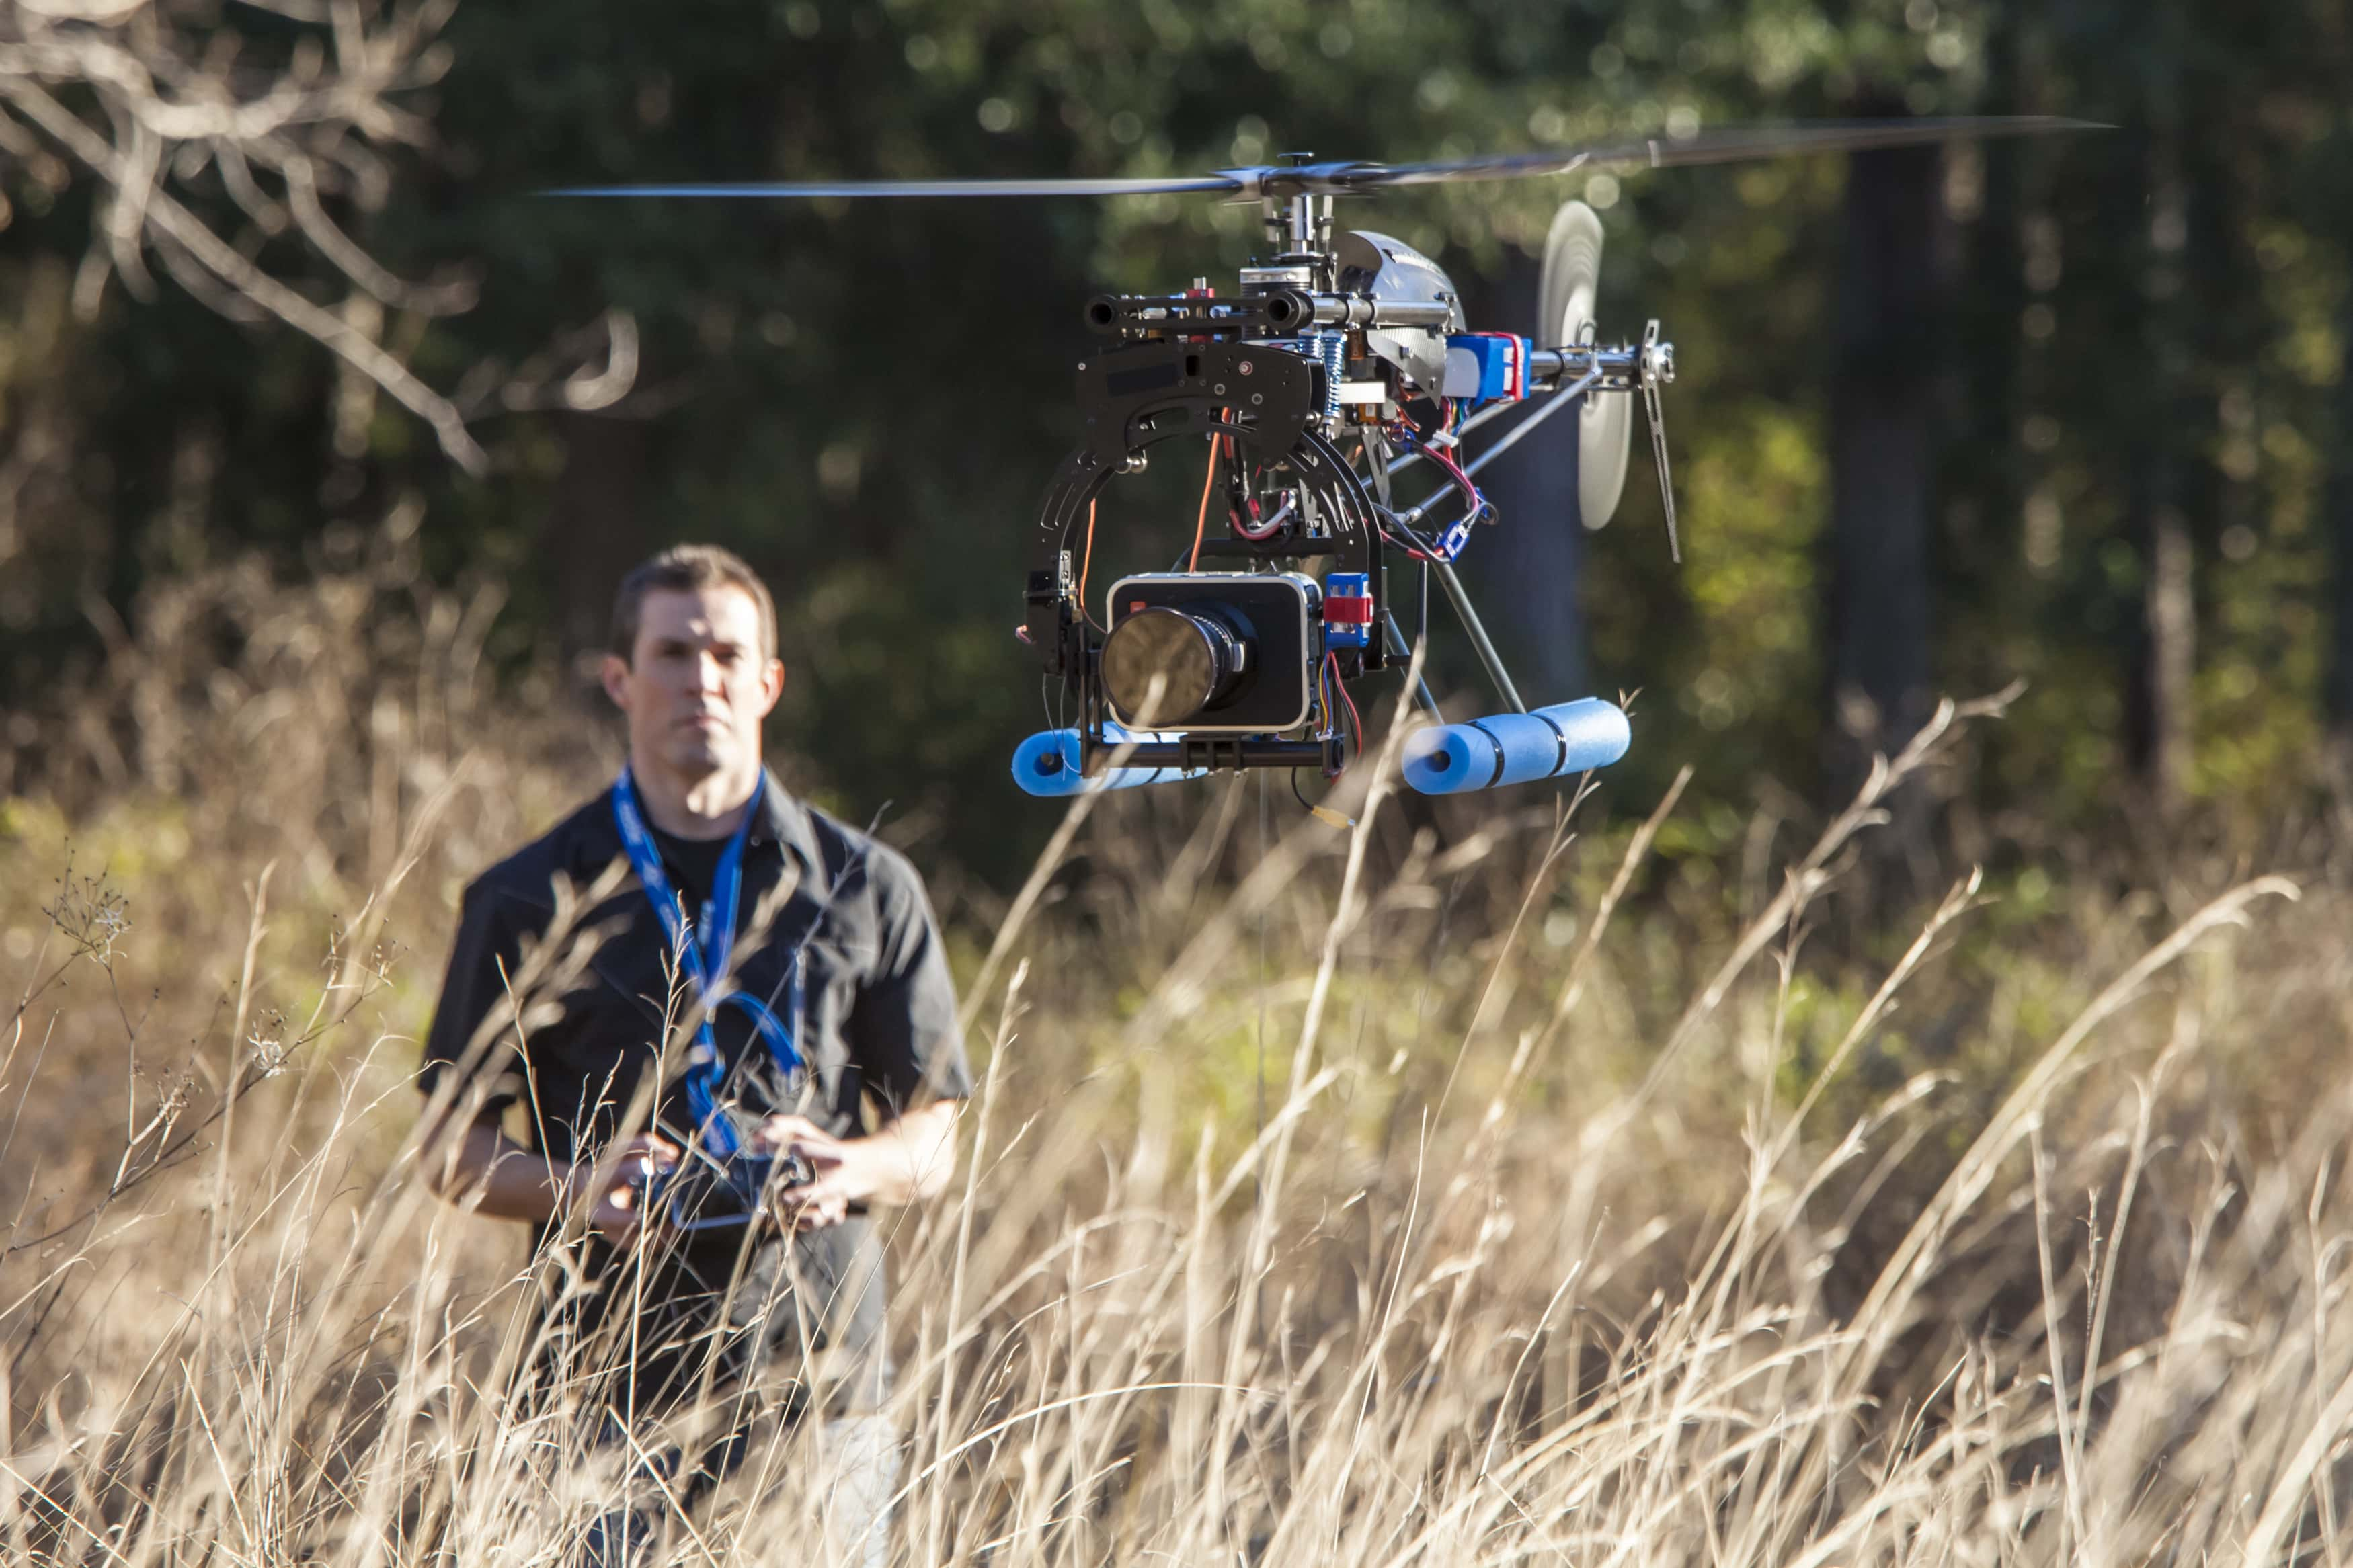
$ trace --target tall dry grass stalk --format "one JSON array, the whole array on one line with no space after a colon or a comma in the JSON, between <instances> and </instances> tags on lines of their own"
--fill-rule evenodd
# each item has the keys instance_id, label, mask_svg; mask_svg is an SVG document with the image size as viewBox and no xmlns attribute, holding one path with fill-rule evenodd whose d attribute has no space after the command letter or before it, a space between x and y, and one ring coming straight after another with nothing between
<instances>
[{"instance_id":1,"label":"tall dry grass stalk","mask_svg":"<svg viewBox=\"0 0 2353 1568\"><path fill-rule=\"evenodd\" d=\"M1948 710L1736 920L1688 858L1661 861L1681 784L1642 821L1612 826L1507 801L1451 845L1401 826L1388 768L1363 769L1354 832L1278 825L1252 778L1190 805L1106 799L1065 836L1006 930L964 910L957 933L982 1076L952 1197L893 1219L896 1421L908 1438L896 1551L907 1563L1766 1563L2343 1561L2353 1322L2347 1310L2346 903L2273 877L2220 885L2189 911L2085 889L2024 921L1972 873L1875 953L1815 956L1804 940L1886 795L1986 711ZM120 1563L556 1563L599 1501L600 1474L565 1422L503 1394L529 1340L528 1268L514 1235L425 1195L409 1079L459 879L600 784L608 758L497 700L474 669L487 613L422 594L396 549L300 592L231 572L122 645L79 750L94 779L70 816L32 796L6 803L0 943L21 995L6 1023L5 1432L0 1432L0 1535L11 1560ZM809 1494L827 1466L815 1432L774 1431L669 1545L681 1563L825 1562ZM198 678L197 646L233 655Z\"/></svg>"}]
</instances>

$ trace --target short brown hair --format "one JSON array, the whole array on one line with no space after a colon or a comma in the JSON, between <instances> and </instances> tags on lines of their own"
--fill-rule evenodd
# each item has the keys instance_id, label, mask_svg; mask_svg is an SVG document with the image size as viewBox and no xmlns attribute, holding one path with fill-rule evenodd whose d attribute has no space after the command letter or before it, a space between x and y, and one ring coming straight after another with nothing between
<instances>
[{"instance_id":1,"label":"short brown hair","mask_svg":"<svg viewBox=\"0 0 2353 1568\"><path fill-rule=\"evenodd\" d=\"M610 648L627 662L632 661L644 598L653 591L688 592L723 584L740 589L753 600L759 619L762 659L776 657L777 630L774 601L766 586L744 559L723 547L708 544L682 544L668 548L638 565L623 578L615 597L610 624Z\"/></svg>"}]
</instances>

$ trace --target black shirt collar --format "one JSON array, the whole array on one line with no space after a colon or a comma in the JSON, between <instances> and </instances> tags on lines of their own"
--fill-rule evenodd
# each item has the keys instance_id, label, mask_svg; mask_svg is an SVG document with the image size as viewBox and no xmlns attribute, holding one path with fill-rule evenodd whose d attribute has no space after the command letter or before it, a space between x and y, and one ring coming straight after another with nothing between
<instances>
[{"instance_id":1,"label":"black shirt collar","mask_svg":"<svg viewBox=\"0 0 2353 1568\"><path fill-rule=\"evenodd\" d=\"M761 811L746 837L752 844L776 844L798 859L804 874L822 876L825 867L808 807L786 789L771 770L764 768L765 783ZM620 852L620 839L612 816L612 794L609 789L598 801L596 815L596 838L589 848L592 856L601 851L606 858ZM604 850L606 840L610 842L610 850Z\"/></svg>"},{"instance_id":2,"label":"black shirt collar","mask_svg":"<svg viewBox=\"0 0 2353 1568\"><path fill-rule=\"evenodd\" d=\"M807 807L785 789L773 772L764 768L765 781L760 816L754 824L749 837L755 842L776 842L798 858L805 872L820 875L823 863Z\"/></svg>"}]
</instances>

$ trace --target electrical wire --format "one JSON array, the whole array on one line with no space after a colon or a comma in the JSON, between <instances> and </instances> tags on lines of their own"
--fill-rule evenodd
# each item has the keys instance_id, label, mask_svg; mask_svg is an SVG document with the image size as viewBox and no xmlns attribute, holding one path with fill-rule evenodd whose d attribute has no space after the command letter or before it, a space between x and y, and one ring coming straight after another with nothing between
<instances>
[{"instance_id":1,"label":"electrical wire","mask_svg":"<svg viewBox=\"0 0 2353 1568\"><path fill-rule=\"evenodd\" d=\"M1356 822L1325 805L1309 801L1301 791L1297 776L1299 769L1289 770L1292 791L1296 800L1312 816L1335 828L1349 829L1356 826Z\"/></svg>"},{"instance_id":2,"label":"electrical wire","mask_svg":"<svg viewBox=\"0 0 2353 1568\"><path fill-rule=\"evenodd\" d=\"M1261 502L1252 492L1253 481L1267 471L1262 468L1254 474L1237 460L1237 446L1232 437L1213 437L1226 459L1236 466L1229 478L1228 515L1230 530L1236 536L1254 543L1280 536L1299 502L1296 490L1282 491L1282 502L1271 515L1261 516Z\"/></svg>"},{"instance_id":3,"label":"electrical wire","mask_svg":"<svg viewBox=\"0 0 2353 1568\"><path fill-rule=\"evenodd\" d=\"M1365 739L1361 718L1337 671L1336 653L1327 650L1322 668L1319 672L1319 695L1323 695L1327 715L1341 731L1344 741L1353 732L1356 755L1360 759L1364 752ZM1345 705L1350 722L1346 727L1337 725L1337 708L1333 704L1329 693L1336 692L1341 704ZM1324 687L1324 678L1329 676L1328 689Z\"/></svg>"},{"instance_id":4,"label":"electrical wire","mask_svg":"<svg viewBox=\"0 0 2353 1568\"><path fill-rule=\"evenodd\" d=\"M1334 666L1335 685L1346 706L1355 735L1356 754L1361 759L1365 745L1365 735L1361 720L1352 698L1346 690L1345 682L1338 678L1336 668L1336 656L1327 651L1327 660L1332 661Z\"/></svg>"},{"instance_id":5,"label":"electrical wire","mask_svg":"<svg viewBox=\"0 0 2353 1568\"><path fill-rule=\"evenodd\" d=\"M1312 814L1315 809L1314 804L1309 802L1302 792L1297 775L1300 770L1295 767L1288 770L1291 787L1295 798L1303 808Z\"/></svg>"},{"instance_id":6,"label":"electrical wire","mask_svg":"<svg viewBox=\"0 0 2353 1568\"><path fill-rule=\"evenodd\" d=\"M1375 520L1385 541L1414 559L1424 563L1446 559L1443 550L1437 542L1420 533L1404 521L1399 514L1373 503Z\"/></svg>"},{"instance_id":7,"label":"electrical wire","mask_svg":"<svg viewBox=\"0 0 2353 1568\"><path fill-rule=\"evenodd\" d=\"M1283 492L1286 498L1282 505L1266 520L1254 528L1245 524L1240 512L1230 513L1233 531L1241 538L1256 542L1278 536L1298 503L1294 492ZM1247 503L1255 510L1257 502L1253 500Z\"/></svg>"},{"instance_id":8,"label":"electrical wire","mask_svg":"<svg viewBox=\"0 0 2353 1568\"><path fill-rule=\"evenodd\" d=\"M1335 700L1336 665L1334 656L1327 650L1326 658L1316 666L1316 694L1324 721L1324 736L1337 735L1341 738L1344 748L1342 768L1345 766L1345 752L1346 729L1340 716L1340 703ZM1336 776L1337 770L1326 770L1326 778Z\"/></svg>"},{"instance_id":9,"label":"electrical wire","mask_svg":"<svg viewBox=\"0 0 2353 1568\"><path fill-rule=\"evenodd\" d=\"M1446 447L1451 443L1427 438L1409 416L1402 416L1385 428L1407 452L1416 452L1437 467L1465 503L1463 517L1445 531L1451 535L1465 522L1475 522L1493 514L1492 507ZM1388 542L1417 560L1451 562L1461 552L1435 538L1419 533L1401 514L1376 506L1383 523L1382 531ZM1455 400L1439 400L1440 426L1437 435L1442 437L1453 422ZM1426 501L1415 513L1425 512L1431 503Z\"/></svg>"},{"instance_id":10,"label":"electrical wire","mask_svg":"<svg viewBox=\"0 0 2353 1568\"><path fill-rule=\"evenodd\" d=\"M1097 499L1090 498L1087 528L1082 568L1078 584L1078 597L1082 621L1090 626L1093 625L1087 605L1087 587L1095 528Z\"/></svg>"},{"instance_id":11,"label":"electrical wire","mask_svg":"<svg viewBox=\"0 0 2353 1568\"><path fill-rule=\"evenodd\" d=\"M1197 570L1200 550L1205 535L1207 511L1217 472L1220 438L1212 437L1209 454L1199 506L1196 534L1189 560L1186 569L1189 573Z\"/></svg>"},{"instance_id":12,"label":"electrical wire","mask_svg":"<svg viewBox=\"0 0 2353 1568\"><path fill-rule=\"evenodd\" d=\"M1468 514L1474 519L1488 509L1484 498L1461 467L1450 452L1433 445L1426 447L1426 455L1448 478L1451 482L1463 496Z\"/></svg>"}]
</instances>

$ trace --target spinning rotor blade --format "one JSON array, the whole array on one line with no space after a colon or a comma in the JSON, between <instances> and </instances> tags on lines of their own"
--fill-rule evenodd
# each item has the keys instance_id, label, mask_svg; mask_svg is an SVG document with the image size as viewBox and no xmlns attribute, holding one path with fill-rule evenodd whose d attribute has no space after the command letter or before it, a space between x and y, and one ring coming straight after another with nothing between
<instances>
[{"instance_id":1,"label":"spinning rotor blade","mask_svg":"<svg viewBox=\"0 0 2353 1568\"><path fill-rule=\"evenodd\" d=\"M1267 195L1361 193L1393 186L1563 174L1582 169L1689 166L1737 163L1812 153L1866 151L1956 140L2038 134L2108 127L2050 115L1949 118L1723 127L1679 138L1665 136L1581 148L1558 148L1406 164L1323 164L1279 170L1233 172L1241 175L1263 174L1262 188Z\"/></svg>"},{"instance_id":2,"label":"spinning rotor blade","mask_svg":"<svg viewBox=\"0 0 2353 1568\"><path fill-rule=\"evenodd\" d=\"M1178 178L996 180L992 179L716 184L681 184L565 187L541 193L551 196L732 198L1046 196L1106 196L1173 193L1234 193L1243 188L1243 182L1226 174Z\"/></svg>"},{"instance_id":3,"label":"spinning rotor blade","mask_svg":"<svg viewBox=\"0 0 2353 1568\"><path fill-rule=\"evenodd\" d=\"M1535 335L1537 347L1556 349L1587 342L1588 330L1598 328L1597 294L1604 234L1598 214L1585 201L1571 199L1560 207L1546 237L1539 288L1539 316Z\"/></svg>"},{"instance_id":4,"label":"spinning rotor blade","mask_svg":"<svg viewBox=\"0 0 2353 1568\"><path fill-rule=\"evenodd\" d=\"M798 198L1103 196L1199 193L1253 199L1366 193L1393 186L1564 174L1577 170L1727 163L1804 153L1900 147L1957 139L2024 135L2106 127L2050 115L1927 119L1724 127L1678 138L1665 136L1610 144L1392 165L1358 162L1234 168L1202 176L1152 178L955 179L712 184L652 184L564 187L541 194L556 196L750 199Z\"/></svg>"},{"instance_id":5,"label":"spinning rotor blade","mask_svg":"<svg viewBox=\"0 0 2353 1568\"><path fill-rule=\"evenodd\" d=\"M1592 342L1597 321L1596 300L1604 233L1598 215L1585 202L1573 200L1561 206L1547 235L1540 279L1536 344L1543 348L1571 346ZM1578 424L1577 511L1585 528L1597 531L1610 520L1620 501L1630 460L1632 399L1627 395L1585 394Z\"/></svg>"}]
</instances>

